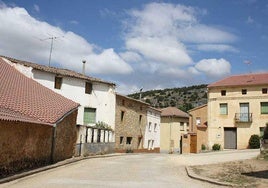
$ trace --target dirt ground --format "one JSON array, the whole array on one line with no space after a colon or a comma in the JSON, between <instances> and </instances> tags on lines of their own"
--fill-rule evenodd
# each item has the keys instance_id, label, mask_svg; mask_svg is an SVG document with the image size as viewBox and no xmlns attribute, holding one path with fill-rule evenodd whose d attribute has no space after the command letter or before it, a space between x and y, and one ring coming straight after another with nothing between
<instances>
[{"instance_id":1,"label":"dirt ground","mask_svg":"<svg viewBox=\"0 0 268 188\"><path fill-rule=\"evenodd\" d=\"M240 161L230 162L215 164L206 165L192 166L190 167L197 175L210 178L216 180L220 182L227 182L233 184L234 186L241 187L256 187L261 188L268 187L268 160L254 159L247 159L249 160L244 160Z\"/></svg>"}]
</instances>

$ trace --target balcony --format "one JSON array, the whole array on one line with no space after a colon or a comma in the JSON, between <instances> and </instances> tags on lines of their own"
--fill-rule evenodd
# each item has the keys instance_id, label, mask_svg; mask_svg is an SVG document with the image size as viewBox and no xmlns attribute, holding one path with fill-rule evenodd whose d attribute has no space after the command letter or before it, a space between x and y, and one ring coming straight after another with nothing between
<instances>
[{"instance_id":1,"label":"balcony","mask_svg":"<svg viewBox=\"0 0 268 188\"><path fill-rule=\"evenodd\" d=\"M247 123L252 122L252 113L235 113L235 122L240 123Z\"/></svg>"}]
</instances>

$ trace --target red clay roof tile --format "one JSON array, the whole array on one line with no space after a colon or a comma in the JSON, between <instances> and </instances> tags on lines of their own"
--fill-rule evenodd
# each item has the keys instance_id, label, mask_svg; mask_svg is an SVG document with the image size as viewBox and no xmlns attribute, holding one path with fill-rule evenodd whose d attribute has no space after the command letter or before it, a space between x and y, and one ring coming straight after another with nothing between
<instances>
[{"instance_id":1,"label":"red clay roof tile","mask_svg":"<svg viewBox=\"0 0 268 188\"><path fill-rule=\"evenodd\" d=\"M66 114L72 110L77 108L80 105L62 96L43 86L34 80L27 77L18 71L13 67L6 62L0 56L0 119L5 120L14 120L48 124L52 125L59 120Z\"/></svg>"},{"instance_id":2,"label":"red clay roof tile","mask_svg":"<svg viewBox=\"0 0 268 188\"><path fill-rule=\"evenodd\" d=\"M166 107L168 108L163 108L161 114L161 116L171 116L180 117L184 117L188 118L189 116L188 114L182 111L175 107Z\"/></svg>"},{"instance_id":3,"label":"red clay roof tile","mask_svg":"<svg viewBox=\"0 0 268 188\"><path fill-rule=\"evenodd\" d=\"M208 84L208 88L216 87L231 86L242 86L259 85L268 84L268 73L258 73L254 74L250 74L238 75L231 76L213 83L209 85Z\"/></svg>"}]
</instances>

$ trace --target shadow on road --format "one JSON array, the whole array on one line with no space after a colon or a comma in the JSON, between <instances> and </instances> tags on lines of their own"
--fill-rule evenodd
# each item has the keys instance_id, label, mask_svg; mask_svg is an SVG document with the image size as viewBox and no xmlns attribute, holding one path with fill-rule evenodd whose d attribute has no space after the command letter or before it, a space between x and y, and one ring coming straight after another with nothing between
<instances>
[{"instance_id":1,"label":"shadow on road","mask_svg":"<svg viewBox=\"0 0 268 188\"><path fill-rule=\"evenodd\" d=\"M246 173L242 173L242 175L251 176L252 177L261 178L268 179L268 170L263 170L265 171L261 171Z\"/></svg>"}]
</instances>

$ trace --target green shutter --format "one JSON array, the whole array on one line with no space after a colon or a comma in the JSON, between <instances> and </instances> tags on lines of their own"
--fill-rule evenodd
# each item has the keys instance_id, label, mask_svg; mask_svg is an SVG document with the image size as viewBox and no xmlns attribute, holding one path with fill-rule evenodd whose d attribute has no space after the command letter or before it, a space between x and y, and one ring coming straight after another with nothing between
<instances>
[{"instance_id":1,"label":"green shutter","mask_svg":"<svg viewBox=\"0 0 268 188\"><path fill-rule=\"evenodd\" d=\"M268 102L261 102L261 114L268 114Z\"/></svg>"},{"instance_id":2,"label":"green shutter","mask_svg":"<svg viewBox=\"0 0 268 188\"><path fill-rule=\"evenodd\" d=\"M221 105L220 103L220 114L225 115L227 115L228 114L227 105L226 103L222 103Z\"/></svg>"},{"instance_id":3,"label":"green shutter","mask_svg":"<svg viewBox=\"0 0 268 188\"><path fill-rule=\"evenodd\" d=\"M85 108L84 111L84 124L91 124L96 123L96 109L94 108Z\"/></svg>"}]
</instances>

